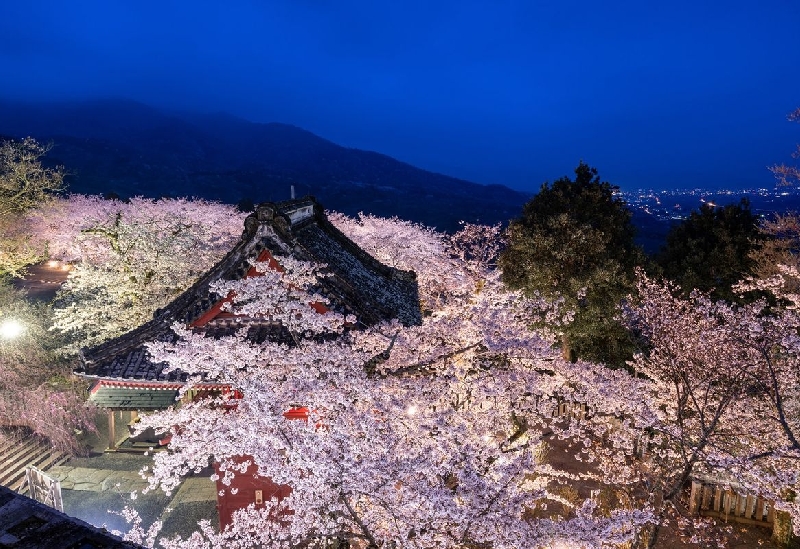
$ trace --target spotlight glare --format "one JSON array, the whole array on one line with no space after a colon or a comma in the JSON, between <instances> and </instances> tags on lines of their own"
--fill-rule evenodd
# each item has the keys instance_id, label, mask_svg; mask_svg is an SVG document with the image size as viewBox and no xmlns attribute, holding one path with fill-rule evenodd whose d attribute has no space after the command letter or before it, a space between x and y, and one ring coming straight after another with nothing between
<instances>
[{"instance_id":1,"label":"spotlight glare","mask_svg":"<svg viewBox=\"0 0 800 549\"><path fill-rule=\"evenodd\" d=\"M10 319L3 321L0 325L0 336L4 339L13 339L21 335L25 330L25 326L18 321L14 319Z\"/></svg>"}]
</instances>

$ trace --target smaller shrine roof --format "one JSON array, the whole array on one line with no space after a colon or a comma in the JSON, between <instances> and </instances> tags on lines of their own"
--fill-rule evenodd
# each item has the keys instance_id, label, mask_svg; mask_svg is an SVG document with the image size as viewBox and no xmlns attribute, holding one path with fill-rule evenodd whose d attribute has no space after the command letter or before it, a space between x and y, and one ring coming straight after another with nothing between
<instances>
[{"instance_id":1,"label":"smaller shrine roof","mask_svg":"<svg viewBox=\"0 0 800 549\"><path fill-rule=\"evenodd\" d=\"M164 409L175 404L181 384L157 383L148 385L140 383L113 382L99 381L90 392L88 400L97 407L110 409L142 411Z\"/></svg>"}]
</instances>

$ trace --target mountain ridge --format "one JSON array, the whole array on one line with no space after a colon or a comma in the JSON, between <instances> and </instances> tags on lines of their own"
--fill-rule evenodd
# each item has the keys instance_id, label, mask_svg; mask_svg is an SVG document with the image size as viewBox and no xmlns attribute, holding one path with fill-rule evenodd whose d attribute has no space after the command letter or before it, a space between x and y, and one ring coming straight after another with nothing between
<instances>
[{"instance_id":1,"label":"mountain ridge","mask_svg":"<svg viewBox=\"0 0 800 549\"><path fill-rule=\"evenodd\" d=\"M396 216L450 231L457 229L460 221L488 223L505 222L518 215L530 195L499 185L487 186L420 169L378 152L344 147L296 126L276 122L256 123L225 113L180 113L165 111L123 98L53 104L0 102L0 135L16 138L30 136L54 145L45 162L63 165L69 174L69 191L90 194L111 194L122 196L194 196L231 203L277 201L289 198L291 184L299 195L315 195L325 207L355 216L359 211L384 216Z\"/></svg>"}]
</instances>

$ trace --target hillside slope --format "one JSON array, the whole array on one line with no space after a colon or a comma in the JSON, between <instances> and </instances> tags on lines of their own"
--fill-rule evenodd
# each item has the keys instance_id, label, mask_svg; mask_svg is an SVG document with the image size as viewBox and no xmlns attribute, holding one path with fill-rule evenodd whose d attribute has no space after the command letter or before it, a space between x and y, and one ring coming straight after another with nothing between
<instances>
[{"instance_id":1,"label":"hillside slope","mask_svg":"<svg viewBox=\"0 0 800 549\"><path fill-rule=\"evenodd\" d=\"M81 193L158 196L198 196L227 202L281 200L289 198L290 186L294 184L297 195L313 194L328 208L352 214L362 211L384 216L398 216L447 230L456 229L460 220L488 223L505 222L518 214L529 196L500 185L485 186L422 170L382 154L343 147L294 126L274 123L256 124L224 114L205 115L164 112L126 99L88 102L52 104L0 104L0 135L17 138L29 135L54 144L46 162L64 165L69 173L69 191Z\"/></svg>"}]
</instances>

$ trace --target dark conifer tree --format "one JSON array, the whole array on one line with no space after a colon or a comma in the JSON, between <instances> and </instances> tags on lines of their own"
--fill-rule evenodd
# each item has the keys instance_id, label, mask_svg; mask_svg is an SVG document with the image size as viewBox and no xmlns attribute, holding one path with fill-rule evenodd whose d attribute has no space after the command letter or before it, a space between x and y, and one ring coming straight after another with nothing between
<instances>
[{"instance_id":1,"label":"dark conifer tree","mask_svg":"<svg viewBox=\"0 0 800 549\"><path fill-rule=\"evenodd\" d=\"M504 281L510 287L550 297L563 296L566 306L575 311L575 319L564 331L562 342L565 357L572 359L582 358L621 367L632 354L633 342L628 332L617 319L618 306L631 290L635 266L640 263L643 254L634 243L634 227L631 221L632 214L624 202L616 195L617 187L600 180L597 170L581 162L575 170L576 178L563 177L550 184L543 184L538 194L525 205L521 217L512 221L508 230L509 244L499 261Z\"/></svg>"},{"instance_id":2,"label":"dark conifer tree","mask_svg":"<svg viewBox=\"0 0 800 549\"><path fill-rule=\"evenodd\" d=\"M739 203L718 207L705 204L686 219L672 228L667 237L666 243L655 259L664 276L679 284L687 295L694 289L711 292L712 297L737 302L740 298L730 289L734 284L746 277L754 274L755 262L752 256L760 247L765 237L759 230L759 218L751 212L749 201L744 197Z\"/></svg>"}]
</instances>

